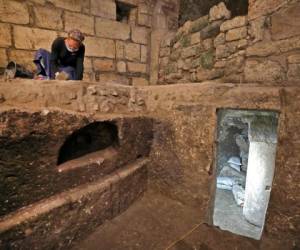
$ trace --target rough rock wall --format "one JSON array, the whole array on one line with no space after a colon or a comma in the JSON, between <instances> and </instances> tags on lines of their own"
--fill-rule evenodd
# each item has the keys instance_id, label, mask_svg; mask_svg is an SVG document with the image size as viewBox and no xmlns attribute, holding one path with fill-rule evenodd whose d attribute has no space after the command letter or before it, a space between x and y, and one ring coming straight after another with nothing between
<instances>
[{"instance_id":1,"label":"rough rock wall","mask_svg":"<svg viewBox=\"0 0 300 250\"><path fill-rule=\"evenodd\" d=\"M223 1L221 0L181 0L180 3L179 24L180 26L184 24L187 20L193 21L199 18L208 14L210 9L210 8L219 3ZM229 10L230 10L233 16L244 15L246 15L248 10L248 1L246 0L224 0L224 2Z\"/></svg>"},{"instance_id":2,"label":"rough rock wall","mask_svg":"<svg viewBox=\"0 0 300 250\"><path fill-rule=\"evenodd\" d=\"M197 82L208 80L216 80L224 82L243 82L282 83L286 81L295 82L300 79L300 70L299 52L300 48L299 23L299 15L300 5L299 1L279 1L249 1L249 16L237 16L230 20L231 14L223 3L211 8L209 14L194 21L188 21L174 34L169 34L161 44L159 80L160 83Z\"/></svg>"},{"instance_id":3,"label":"rough rock wall","mask_svg":"<svg viewBox=\"0 0 300 250\"><path fill-rule=\"evenodd\" d=\"M48 1L42 0L37 1L31 0L22 1L8 0L0 0L0 68L5 67L8 61L14 60L32 70L35 68L32 62L35 51L40 48L50 49L53 40L58 36L66 36L68 31L73 28L78 28L87 35L84 43L86 47L85 70L84 79L105 82L116 82L129 85L143 84L144 85L148 83L148 67L147 69L148 55L149 33L151 29L151 9L147 1L140 0L126 0L118 1L131 6L131 10L127 21L117 21L116 1L112 0L96 0L86 1L74 0L70 1L58 0L52 0Z\"/></svg>"},{"instance_id":4,"label":"rough rock wall","mask_svg":"<svg viewBox=\"0 0 300 250\"><path fill-rule=\"evenodd\" d=\"M217 120L216 109L221 108L265 110L279 111L278 145L277 149L275 174L263 237L258 243L261 249L272 249L275 245L277 249L295 249L300 244L298 233L300 229L299 218L299 168L300 162L299 153L300 147L298 135L300 116L299 110L300 91L298 86L291 86L287 83L283 86L263 86L259 83L227 84L208 82L203 83L140 87L136 88L118 85L107 85L99 84L95 89L95 84L63 82L40 83L35 81L26 81L22 82L0 83L0 97L2 109L9 107L48 110L60 108L64 110L72 111L76 114L93 114L95 118L99 115L109 115L105 109L92 110L88 104L87 109L80 111L77 107L80 102L86 105L88 99L99 104L106 101L115 100L109 113L116 113L144 115L154 120L154 136L152 148L150 155L151 162L147 165L150 184L153 189L183 203L197 208L202 222L208 222L211 214L215 190L215 137ZM42 100L47 100L46 108ZM97 93L94 100L92 93ZM145 142L136 137L137 141ZM144 104L138 107L138 102Z\"/></svg>"}]
</instances>

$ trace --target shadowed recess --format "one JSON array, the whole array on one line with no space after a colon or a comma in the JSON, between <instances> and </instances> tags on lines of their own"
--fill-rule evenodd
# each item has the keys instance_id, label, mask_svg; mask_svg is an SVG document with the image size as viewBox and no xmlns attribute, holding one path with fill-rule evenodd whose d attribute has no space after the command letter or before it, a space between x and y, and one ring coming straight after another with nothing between
<instances>
[{"instance_id":1,"label":"shadowed recess","mask_svg":"<svg viewBox=\"0 0 300 250\"><path fill-rule=\"evenodd\" d=\"M102 150L110 146L118 146L118 130L116 125L112 123L108 122L94 122L80 129L73 132L66 140L63 145L60 149L57 163L58 165L70 160L71 160L96 151Z\"/></svg>"}]
</instances>

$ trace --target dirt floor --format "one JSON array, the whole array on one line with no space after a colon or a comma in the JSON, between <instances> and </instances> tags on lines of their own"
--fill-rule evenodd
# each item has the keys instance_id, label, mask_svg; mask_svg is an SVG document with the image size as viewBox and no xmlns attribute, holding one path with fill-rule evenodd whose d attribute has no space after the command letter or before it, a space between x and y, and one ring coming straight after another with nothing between
<instances>
[{"instance_id":1,"label":"dirt floor","mask_svg":"<svg viewBox=\"0 0 300 250\"><path fill-rule=\"evenodd\" d=\"M198 249L202 250L213 249L260 249L258 241L253 240L235 235L225 231L222 231L215 227L211 227L202 223L197 218L197 213L196 209L188 207L183 204L156 193L148 191L143 198L134 204L125 212L111 221L108 221L83 241L76 245L72 250L123 250L127 249L154 250L164 249L181 250L187 250ZM279 248L268 248L271 249L281 249Z\"/></svg>"}]
</instances>

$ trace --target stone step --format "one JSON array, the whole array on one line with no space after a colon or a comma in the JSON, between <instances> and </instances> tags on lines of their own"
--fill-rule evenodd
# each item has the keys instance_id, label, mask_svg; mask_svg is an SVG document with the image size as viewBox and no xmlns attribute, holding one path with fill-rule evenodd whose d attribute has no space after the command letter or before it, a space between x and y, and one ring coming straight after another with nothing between
<instances>
[{"instance_id":1,"label":"stone step","mask_svg":"<svg viewBox=\"0 0 300 250\"><path fill-rule=\"evenodd\" d=\"M82 185L77 187L32 204L0 218L0 249L40 249L60 249L72 245L73 240L77 240L83 238L106 220L110 220L127 209L131 204L142 196L147 187L147 165L149 161L147 158L141 158L135 162L127 165L116 171L91 183Z\"/></svg>"}]
</instances>

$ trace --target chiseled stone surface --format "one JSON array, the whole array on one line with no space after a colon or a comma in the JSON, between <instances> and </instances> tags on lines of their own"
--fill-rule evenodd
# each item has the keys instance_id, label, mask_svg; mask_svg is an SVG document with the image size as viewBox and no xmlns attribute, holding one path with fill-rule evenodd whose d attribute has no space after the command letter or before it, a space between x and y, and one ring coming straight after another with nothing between
<instances>
[{"instance_id":1,"label":"chiseled stone surface","mask_svg":"<svg viewBox=\"0 0 300 250\"><path fill-rule=\"evenodd\" d=\"M115 42L112 40L103 38L91 37L86 37L85 41L84 41L86 48L86 56L100 57L115 58Z\"/></svg>"},{"instance_id":2,"label":"chiseled stone surface","mask_svg":"<svg viewBox=\"0 0 300 250\"><path fill-rule=\"evenodd\" d=\"M147 65L145 64L140 63L136 63L128 62L128 71L134 73L147 73Z\"/></svg>"},{"instance_id":3,"label":"chiseled stone surface","mask_svg":"<svg viewBox=\"0 0 300 250\"><path fill-rule=\"evenodd\" d=\"M93 15L114 20L116 20L116 4L114 0L91 0L91 12Z\"/></svg>"},{"instance_id":4,"label":"chiseled stone surface","mask_svg":"<svg viewBox=\"0 0 300 250\"><path fill-rule=\"evenodd\" d=\"M13 29L14 38L15 46L17 49L21 49L36 50L40 48L48 49L49 50L53 41L57 37L57 33L55 31L51 31L42 29L32 28L20 26L14 26Z\"/></svg>"},{"instance_id":5,"label":"chiseled stone surface","mask_svg":"<svg viewBox=\"0 0 300 250\"><path fill-rule=\"evenodd\" d=\"M35 17L36 25L37 27L50 29L61 30L63 27L63 21L61 17L63 12L62 10L55 8L39 6L35 6L33 9Z\"/></svg>"},{"instance_id":6,"label":"chiseled stone surface","mask_svg":"<svg viewBox=\"0 0 300 250\"><path fill-rule=\"evenodd\" d=\"M65 9L77 12L80 12L82 9L84 2L85 1L77 0L67 0L69 1L61 0L50 0L48 1L55 5L56 7Z\"/></svg>"},{"instance_id":7,"label":"chiseled stone surface","mask_svg":"<svg viewBox=\"0 0 300 250\"><path fill-rule=\"evenodd\" d=\"M23 66L28 70L34 71L36 68L35 64L33 62L35 52L34 51L18 50L12 49L8 51L9 62L10 61L14 61Z\"/></svg>"},{"instance_id":8,"label":"chiseled stone surface","mask_svg":"<svg viewBox=\"0 0 300 250\"><path fill-rule=\"evenodd\" d=\"M27 6L25 2L20 2L12 0L0 0L0 21L4 22L8 22L16 24L29 24L29 11Z\"/></svg>"},{"instance_id":9,"label":"chiseled stone surface","mask_svg":"<svg viewBox=\"0 0 300 250\"><path fill-rule=\"evenodd\" d=\"M96 35L100 37L110 38L113 39L128 40L130 37L130 27L128 24L101 18L96 18Z\"/></svg>"},{"instance_id":10,"label":"chiseled stone surface","mask_svg":"<svg viewBox=\"0 0 300 250\"><path fill-rule=\"evenodd\" d=\"M139 44L131 43L127 43L125 46L125 57L127 60L134 61L140 61L141 55L140 46Z\"/></svg>"},{"instance_id":11,"label":"chiseled stone surface","mask_svg":"<svg viewBox=\"0 0 300 250\"><path fill-rule=\"evenodd\" d=\"M94 59L93 62L93 66L94 70L99 71L114 71L115 69L115 65L113 60L107 59Z\"/></svg>"},{"instance_id":12,"label":"chiseled stone surface","mask_svg":"<svg viewBox=\"0 0 300 250\"><path fill-rule=\"evenodd\" d=\"M11 33L11 28L9 24L1 23L0 24L0 35L1 33L0 40L0 47L7 47L11 46L12 42Z\"/></svg>"},{"instance_id":13,"label":"chiseled stone surface","mask_svg":"<svg viewBox=\"0 0 300 250\"><path fill-rule=\"evenodd\" d=\"M141 44L148 44L149 36L149 29L148 29L144 27L132 27L131 32L131 37L133 42Z\"/></svg>"},{"instance_id":14,"label":"chiseled stone surface","mask_svg":"<svg viewBox=\"0 0 300 250\"><path fill-rule=\"evenodd\" d=\"M94 35L94 17L78 13L66 12L65 13L64 17L65 19L65 31L69 31L75 27L77 27L84 33L90 35Z\"/></svg>"}]
</instances>

